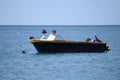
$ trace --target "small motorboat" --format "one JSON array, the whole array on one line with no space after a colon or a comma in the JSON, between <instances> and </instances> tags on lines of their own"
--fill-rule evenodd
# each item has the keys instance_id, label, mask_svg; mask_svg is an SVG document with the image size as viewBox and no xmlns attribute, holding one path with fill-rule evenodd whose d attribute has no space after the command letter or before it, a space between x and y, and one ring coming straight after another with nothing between
<instances>
[{"instance_id":1,"label":"small motorboat","mask_svg":"<svg viewBox=\"0 0 120 80\"><path fill-rule=\"evenodd\" d=\"M46 36L47 31L46 31L44 28L42 32L43 36L39 39L36 39L32 36L30 37L30 41L34 46L38 52L104 52L109 50L109 48L106 43L103 42L96 37L98 36L95 36L95 40L93 41L92 42L90 38L88 38L84 41L83 42L81 41L74 41L64 40L60 35L56 34L56 30L53 30L51 34L47 37ZM61 40L56 40L56 38L57 36L61 38Z\"/></svg>"}]
</instances>

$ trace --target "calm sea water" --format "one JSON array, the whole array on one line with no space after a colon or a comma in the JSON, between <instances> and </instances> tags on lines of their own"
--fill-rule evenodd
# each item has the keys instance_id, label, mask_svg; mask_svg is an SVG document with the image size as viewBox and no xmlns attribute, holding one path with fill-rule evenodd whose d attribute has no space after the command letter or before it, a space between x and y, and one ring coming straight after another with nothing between
<instances>
[{"instance_id":1,"label":"calm sea water","mask_svg":"<svg viewBox=\"0 0 120 80\"><path fill-rule=\"evenodd\" d=\"M59 26L44 26L46 25L40 26L8 26L2 26L1 24L0 29L0 80L120 80L120 37L119 39L120 31L120 26L70 26L61 26L63 25ZM102 40L107 43L108 46L110 46L111 50L106 53L62 53L50 54L38 53L32 44L28 44L30 45L26 48L26 54L21 54L21 52L25 46L29 41L28 37L32 35L36 38L39 39L41 35L41 31L43 28L47 30L49 35L52 29L56 29L58 34L62 36L64 39L68 40L83 41L88 37L94 39L94 35L96 35Z\"/></svg>"}]
</instances>

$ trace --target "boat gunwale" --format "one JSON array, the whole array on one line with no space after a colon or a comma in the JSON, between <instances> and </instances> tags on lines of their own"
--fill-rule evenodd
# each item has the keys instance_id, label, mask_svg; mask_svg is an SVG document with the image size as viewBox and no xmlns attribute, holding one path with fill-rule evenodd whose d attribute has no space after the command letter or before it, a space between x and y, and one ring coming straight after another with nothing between
<instances>
[{"instance_id":1,"label":"boat gunwale","mask_svg":"<svg viewBox=\"0 0 120 80\"><path fill-rule=\"evenodd\" d=\"M81 41L75 41L63 40L43 40L31 39L30 42L33 43L40 43L38 42L43 43L68 43L81 44L105 44L107 43L99 42L91 42L83 41L85 42Z\"/></svg>"}]
</instances>

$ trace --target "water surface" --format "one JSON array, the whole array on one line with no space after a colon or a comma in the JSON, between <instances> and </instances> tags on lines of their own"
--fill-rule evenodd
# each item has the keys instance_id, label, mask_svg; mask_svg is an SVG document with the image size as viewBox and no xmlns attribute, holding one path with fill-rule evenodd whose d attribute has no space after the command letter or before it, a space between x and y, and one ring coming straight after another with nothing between
<instances>
[{"instance_id":1,"label":"water surface","mask_svg":"<svg viewBox=\"0 0 120 80\"><path fill-rule=\"evenodd\" d=\"M120 80L120 43L120 37L119 39L120 31L120 26L92 26L86 26L62 25L61 26L55 25L52 26L48 25L34 26L36 25L30 26L23 26L25 25L19 26L13 26L11 25L3 26L1 24L0 29L0 80ZM109 52L105 53L52 53L50 54L38 53L32 44L28 44L30 45L26 48L27 53L25 54L21 54L21 52L25 46L29 41L28 37L32 35L36 38L39 39L41 36L41 31L44 27L47 31L49 35L49 32L50 34L52 29L56 29L58 34L62 36L64 39L68 40L83 41L87 38L89 37L93 39L94 39L94 35L96 35L102 40L107 43L108 47L109 45L111 49Z\"/></svg>"}]
</instances>

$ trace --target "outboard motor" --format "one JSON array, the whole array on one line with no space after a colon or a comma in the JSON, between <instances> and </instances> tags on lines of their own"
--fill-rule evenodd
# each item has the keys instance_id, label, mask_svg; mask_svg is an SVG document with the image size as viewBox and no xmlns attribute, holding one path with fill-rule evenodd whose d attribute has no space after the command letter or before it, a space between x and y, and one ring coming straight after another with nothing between
<instances>
[{"instance_id":1,"label":"outboard motor","mask_svg":"<svg viewBox=\"0 0 120 80\"><path fill-rule=\"evenodd\" d=\"M106 51L109 51L110 50L109 46L106 46Z\"/></svg>"}]
</instances>

